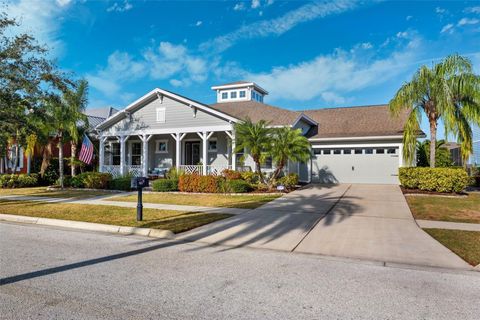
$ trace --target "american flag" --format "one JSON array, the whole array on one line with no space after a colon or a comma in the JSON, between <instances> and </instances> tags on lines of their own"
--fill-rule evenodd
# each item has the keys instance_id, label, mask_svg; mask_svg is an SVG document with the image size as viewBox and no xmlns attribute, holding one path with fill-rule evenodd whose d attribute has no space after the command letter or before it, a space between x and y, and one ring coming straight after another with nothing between
<instances>
[{"instance_id":1,"label":"american flag","mask_svg":"<svg viewBox=\"0 0 480 320\"><path fill-rule=\"evenodd\" d=\"M92 143L86 135L85 134L82 143L82 145L79 156L79 160L87 164L90 164L92 160L94 147Z\"/></svg>"}]
</instances>

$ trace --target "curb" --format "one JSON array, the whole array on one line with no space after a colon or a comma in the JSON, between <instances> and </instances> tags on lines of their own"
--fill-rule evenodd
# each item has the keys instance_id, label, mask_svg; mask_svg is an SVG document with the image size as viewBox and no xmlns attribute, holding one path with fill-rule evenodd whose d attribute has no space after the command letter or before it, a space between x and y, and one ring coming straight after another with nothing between
<instances>
[{"instance_id":1,"label":"curb","mask_svg":"<svg viewBox=\"0 0 480 320\"><path fill-rule=\"evenodd\" d=\"M68 228L99 232L116 233L124 235L138 235L156 238L170 239L174 239L175 236L173 232L169 230L153 229L111 225L76 221L65 220L45 218L41 218L25 216L4 214L0 214L0 221L4 221L33 224L51 226Z\"/></svg>"}]
</instances>

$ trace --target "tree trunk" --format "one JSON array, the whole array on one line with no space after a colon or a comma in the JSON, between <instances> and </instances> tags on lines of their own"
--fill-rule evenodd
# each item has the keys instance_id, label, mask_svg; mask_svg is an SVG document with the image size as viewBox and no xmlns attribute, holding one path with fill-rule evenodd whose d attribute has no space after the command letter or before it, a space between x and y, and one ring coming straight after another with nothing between
<instances>
[{"instance_id":1,"label":"tree trunk","mask_svg":"<svg viewBox=\"0 0 480 320\"><path fill-rule=\"evenodd\" d=\"M263 183L265 183L263 175L261 171L261 166L260 159L256 157L254 157L255 167L256 165L256 171L259 176L260 181Z\"/></svg>"},{"instance_id":2,"label":"tree trunk","mask_svg":"<svg viewBox=\"0 0 480 320\"><path fill-rule=\"evenodd\" d=\"M15 146L15 151L13 164L12 169L12 174L14 174L17 170L19 158L19 146L17 142Z\"/></svg>"},{"instance_id":3,"label":"tree trunk","mask_svg":"<svg viewBox=\"0 0 480 320\"><path fill-rule=\"evenodd\" d=\"M28 154L27 159L27 174L30 174L31 172L31 156L32 155Z\"/></svg>"},{"instance_id":4,"label":"tree trunk","mask_svg":"<svg viewBox=\"0 0 480 320\"><path fill-rule=\"evenodd\" d=\"M436 140L437 128L437 124L436 120L430 119L430 166L431 168L435 168L436 156Z\"/></svg>"},{"instance_id":5,"label":"tree trunk","mask_svg":"<svg viewBox=\"0 0 480 320\"><path fill-rule=\"evenodd\" d=\"M65 188L64 187L64 172L63 153L63 139L61 133L59 136L58 146L59 152L59 180L61 189Z\"/></svg>"},{"instance_id":6,"label":"tree trunk","mask_svg":"<svg viewBox=\"0 0 480 320\"><path fill-rule=\"evenodd\" d=\"M72 141L71 142L71 175L73 178L76 174L76 166L75 162L77 149L77 145L76 142Z\"/></svg>"},{"instance_id":7,"label":"tree trunk","mask_svg":"<svg viewBox=\"0 0 480 320\"><path fill-rule=\"evenodd\" d=\"M43 178L47 169L50 164L51 154L51 149L52 145L51 141L48 141L46 146L44 146L42 153L42 162L40 170L40 174L42 178Z\"/></svg>"}]
</instances>

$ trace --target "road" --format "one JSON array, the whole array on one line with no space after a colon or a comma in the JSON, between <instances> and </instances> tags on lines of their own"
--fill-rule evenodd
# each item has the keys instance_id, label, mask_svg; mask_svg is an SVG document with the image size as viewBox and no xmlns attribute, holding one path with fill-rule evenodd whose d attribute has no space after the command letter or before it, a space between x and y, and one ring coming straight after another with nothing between
<instances>
[{"instance_id":1,"label":"road","mask_svg":"<svg viewBox=\"0 0 480 320\"><path fill-rule=\"evenodd\" d=\"M0 318L7 319L312 319L477 319L480 311L480 272L475 272L428 269L423 270L384 266L373 262L352 261L321 256L247 248L212 247L196 243L184 243L131 236L112 235L57 229L39 226L0 223L0 275L2 282L0 289Z\"/></svg>"}]
</instances>

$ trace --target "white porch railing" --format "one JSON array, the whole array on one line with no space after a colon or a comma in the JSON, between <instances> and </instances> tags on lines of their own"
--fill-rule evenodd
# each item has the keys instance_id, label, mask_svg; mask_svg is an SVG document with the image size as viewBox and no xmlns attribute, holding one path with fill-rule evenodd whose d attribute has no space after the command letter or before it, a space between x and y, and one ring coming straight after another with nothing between
<instances>
[{"instance_id":1,"label":"white porch railing","mask_svg":"<svg viewBox=\"0 0 480 320\"><path fill-rule=\"evenodd\" d=\"M142 166L143 165L126 165L125 168L126 168L126 172L131 175L135 177L140 177L143 175Z\"/></svg>"},{"instance_id":2,"label":"white porch railing","mask_svg":"<svg viewBox=\"0 0 480 320\"><path fill-rule=\"evenodd\" d=\"M121 176L120 165L103 165L103 172L111 174L114 178Z\"/></svg>"},{"instance_id":3,"label":"white porch railing","mask_svg":"<svg viewBox=\"0 0 480 320\"><path fill-rule=\"evenodd\" d=\"M180 165L180 170L187 174L195 174L202 175L203 173L203 165ZM226 169L230 169L232 167L228 165L207 165L206 167L207 175L221 175L222 171Z\"/></svg>"}]
</instances>

